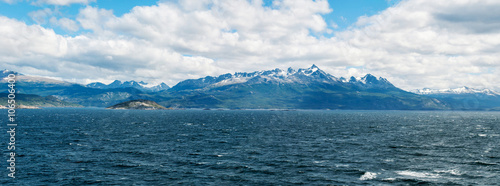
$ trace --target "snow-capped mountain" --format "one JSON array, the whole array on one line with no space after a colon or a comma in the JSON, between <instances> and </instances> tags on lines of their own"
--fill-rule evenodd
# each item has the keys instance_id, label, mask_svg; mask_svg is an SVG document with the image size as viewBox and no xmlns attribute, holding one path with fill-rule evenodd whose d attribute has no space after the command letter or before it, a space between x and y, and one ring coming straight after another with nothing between
<instances>
[{"instance_id":1,"label":"snow-capped mountain","mask_svg":"<svg viewBox=\"0 0 500 186\"><path fill-rule=\"evenodd\" d=\"M198 79L191 79L183 81L171 88L174 90L188 90L210 88L220 87L228 85L239 84L245 84L249 85L266 83L267 84L292 84L294 83L307 85L317 83L326 83L326 84L355 87L363 89L372 88L396 88L386 79L381 77L377 78L371 74L367 74L366 76L357 78L352 76L348 81L344 78L338 78L325 72L315 65L313 65L309 68L296 70L292 68L285 70L277 68L273 70L261 71L257 71L249 73L245 72L237 72L233 74L228 73L218 76L209 76Z\"/></svg>"},{"instance_id":2,"label":"snow-capped mountain","mask_svg":"<svg viewBox=\"0 0 500 186\"><path fill-rule=\"evenodd\" d=\"M434 89L426 88L410 91L417 94L425 95L440 94L482 94L492 96L500 96L500 93L497 92L489 89L477 89L471 88L464 86L464 87L452 89Z\"/></svg>"},{"instance_id":3,"label":"snow-capped mountain","mask_svg":"<svg viewBox=\"0 0 500 186\"><path fill-rule=\"evenodd\" d=\"M450 108L457 110L500 110L500 93L494 91L489 89L477 89L466 87L451 89L432 89L426 88L418 90L411 91L411 92L425 96L438 99L448 104Z\"/></svg>"},{"instance_id":4,"label":"snow-capped mountain","mask_svg":"<svg viewBox=\"0 0 500 186\"><path fill-rule=\"evenodd\" d=\"M1 74L0 72L0 77L2 82L5 82L8 75L11 74L15 74L16 76L16 81L19 83L27 83L31 84L35 83L36 84L55 85L61 85L68 86L72 84L72 83L52 78L38 76L34 76L22 74L17 72L5 69L4 71L3 69Z\"/></svg>"},{"instance_id":5,"label":"snow-capped mountain","mask_svg":"<svg viewBox=\"0 0 500 186\"><path fill-rule=\"evenodd\" d=\"M108 85L98 82L91 83L86 85L86 87L93 88L105 89L120 88L126 88L130 87L138 89L143 91L150 92L156 92L166 90L170 88L169 86L162 82L163 83L157 84L149 84L145 82L141 81L142 82L130 81L126 81L124 82L117 80L116 80Z\"/></svg>"},{"instance_id":6,"label":"snow-capped mountain","mask_svg":"<svg viewBox=\"0 0 500 186\"><path fill-rule=\"evenodd\" d=\"M204 78L186 80L179 83L171 89L164 83L156 85L143 82L129 81L124 82L118 81L109 84L95 83L83 85L61 81L66 84L59 84L57 79L30 78L26 83L21 82L17 87L19 92L44 96L52 95L65 101L87 106L105 107L126 101L138 99L149 99L157 102L167 107L194 108L255 108L320 109L442 109L449 108L437 99L414 94L407 92L395 87L386 79L368 74L363 77L337 78L323 71L315 65L308 68L295 70L291 68L285 70L277 69L264 71L242 72L217 76L208 76Z\"/></svg>"},{"instance_id":7,"label":"snow-capped mountain","mask_svg":"<svg viewBox=\"0 0 500 186\"><path fill-rule=\"evenodd\" d=\"M313 64L310 68L301 69L288 68L287 70L277 69L247 73L241 72L216 76L209 76L202 78L185 80L172 87L165 96L174 97L160 103L172 108L180 106L196 108L290 108L317 109L446 109L446 106L436 99L413 94L402 90L394 86L386 79L368 74L363 77L338 78L327 73Z\"/></svg>"}]
</instances>

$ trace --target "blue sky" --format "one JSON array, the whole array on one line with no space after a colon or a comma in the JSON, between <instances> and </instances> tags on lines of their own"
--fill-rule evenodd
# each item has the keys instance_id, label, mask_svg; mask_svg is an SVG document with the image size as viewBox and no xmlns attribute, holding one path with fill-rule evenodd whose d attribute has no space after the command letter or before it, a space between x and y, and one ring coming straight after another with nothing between
<instances>
[{"instance_id":1,"label":"blue sky","mask_svg":"<svg viewBox=\"0 0 500 186\"><path fill-rule=\"evenodd\" d=\"M329 0L330 7L334 10L332 13L325 15L326 22L333 21L338 25L340 30L344 29L355 23L360 16L371 16L380 12L388 8L393 4L385 0Z\"/></svg>"},{"instance_id":2,"label":"blue sky","mask_svg":"<svg viewBox=\"0 0 500 186\"><path fill-rule=\"evenodd\" d=\"M226 73L245 72L278 68L305 68L315 64L325 71L337 77L360 77L368 73L386 78L397 86L407 90L422 88L456 88L463 87L500 89L500 58L496 52L500 50L500 1L457 0L453 1L418 0L217 0L129 0L0 0L0 53L1 69L9 69L26 74L58 78L77 83L103 82L110 83L115 79L124 81L133 80L154 83L165 82L171 86L182 80Z\"/></svg>"},{"instance_id":3,"label":"blue sky","mask_svg":"<svg viewBox=\"0 0 500 186\"><path fill-rule=\"evenodd\" d=\"M136 6L147 6L156 5L158 1L156 0L99 0L101 1L96 1L85 4L75 3L77 4L62 5L58 5L35 3L33 3L37 1L18 1L10 3L4 1L0 1L0 15L24 21L28 24L38 24L29 16L30 12L41 10L48 8L52 10L56 10L59 12L57 14L53 14L58 18L64 17L66 18L75 19L78 14L80 9L84 8L87 6L93 6L110 10L113 10L113 12L116 16L120 16L128 12ZM79 32L72 32L59 28L56 26L48 24L41 24L45 27L54 29L58 34L67 35L71 35L73 36L79 34Z\"/></svg>"}]
</instances>

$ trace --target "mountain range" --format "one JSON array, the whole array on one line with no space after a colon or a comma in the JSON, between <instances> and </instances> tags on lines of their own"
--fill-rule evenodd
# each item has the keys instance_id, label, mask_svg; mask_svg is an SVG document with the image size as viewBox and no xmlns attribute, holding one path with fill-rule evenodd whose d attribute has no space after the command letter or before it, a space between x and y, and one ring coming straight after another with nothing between
<instances>
[{"instance_id":1,"label":"mountain range","mask_svg":"<svg viewBox=\"0 0 500 186\"><path fill-rule=\"evenodd\" d=\"M250 72L238 72L181 81L171 88L164 83L153 85L143 82L130 81L122 82L117 80L110 84L105 84L97 82L84 85L40 77L29 76L14 72L18 77L17 90L23 94L32 94L42 96L51 96L65 102L94 107L106 107L123 102L139 99L154 101L165 107L176 108L217 108L240 109L360 109L425 110L451 110L455 109L464 110L493 110L500 107L500 100L498 94L493 91L471 89L464 87L473 94L465 94L466 90L437 90L425 89L408 92L396 87L386 79L368 74L362 77L338 78L325 72L315 65L308 68L298 69L289 68L285 70L278 69ZM459 99L465 95L470 96L475 95L475 106L466 106L471 104ZM3 81L7 74L13 72L6 70L0 75ZM484 96L478 99L481 92Z\"/></svg>"},{"instance_id":2,"label":"mountain range","mask_svg":"<svg viewBox=\"0 0 500 186\"><path fill-rule=\"evenodd\" d=\"M429 97L435 98L443 101L449 104L450 107L455 110L500 110L500 93L489 89L478 89L470 88L465 86L460 88L450 89L432 89L428 88L413 90L411 92Z\"/></svg>"},{"instance_id":3,"label":"mountain range","mask_svg":"<svg viewBox=\"0 0 500 186\"><path fill-rule=\"evenodd\" d=\"M163 82L157 85L147 83L142 81L138 82L134 81L127 81L123 82L118 80L116 80L108 85L98 82L91 83L86 85L86 87L92 88L103 89L124 88L129 88L127 87L135 88L142 91L147 92L157 92L167 90L170 88L167 84L163 83Z\"/></svg>"},{"instance_id":4,"label":"mountain range","mask_svg":"<svg viewBox=\"0 0 500 186\"><path fill-rule=\"evenodd\" d=\"M440 94L442 95L446 94L450 95L453 94L471 94L484 95L500 97L500 93L497 92L489 89L482 89L480 90L464 86L460 88L450 89L429 89L431 88L417 89L410 92L412 92L417 94L426 95L433 95Z\"/></svg>"},{"instance_id":5,"label":"mountain range","mask_svg":"<svg viewBox=\"0 0 500 186\"><path fill-rule=\"evenodd\" d=\"M288 84L300 84L304 85L325 84L355 87L359 89L381 88L386 89L397 88L384 78L377 78L370 74L360 78L351 77L348 81L344 78L337 78L321 70L315 64L309 68L296 70L289 68L286 70L277 69L265 71L256 71L251 73L239 72L232 74L226 74L214 77L210 76L203 78L186 80L179 83L171 89L177 91L186 90L207 89L242 84L248 85L263 84L279 84L283 85Z\"/></svg>"},{"instance_id":6,"label":"mountain range","mask_svg":"<svg viewBox=\"0 0 500 186\"><path fill-rule=\"evenodd\" d=\"M232 74L225 74L213 77L209 76L203 78L186 80L179 83L170 89L167 95L170 99L158 102L169 107L197 107L220 108L260 108L267 109L271 108L302 109L445 109L446 107L437 100L407 92L396 87L384 78L378 78L370 74L360 78L352 77L348 79L335 77L325 72L314 65L309 68L295 70L291 68L286 70L278 69L248 73L244 72L239 72Z\"/></svg>"}]
</instances>

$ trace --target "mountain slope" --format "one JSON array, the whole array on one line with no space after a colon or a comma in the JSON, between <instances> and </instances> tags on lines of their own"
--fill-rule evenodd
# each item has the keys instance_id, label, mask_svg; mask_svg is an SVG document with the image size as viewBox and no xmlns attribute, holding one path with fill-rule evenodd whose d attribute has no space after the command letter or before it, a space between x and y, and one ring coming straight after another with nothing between
<instances>
[{"instance_id":1,"label":"mountain slope","mask_svg":"<svg viewBox=\"0 0 500 186\"><path fill-rule=\"evenodd\" d=\"M245 84L249 85L254 84L268 83L277 84L303 84L307 85L321 83L343 86L355 87L359 89L369 89L373 88L378 89L398 89L384 78L377 78L370 74L360 78L351 77L348 82L345 78L337 78L327 73L320 69L315 65L314 65L309 68L295 70L291 68L285 70L277 69L265 71L256 71L251 73L241 72L237 72L233 74L226 74L215 77L209 76L198 79L191 79L180 82L172 88L172 91L192 90L201 89L207 89L236 84Z\"/></svg>"},{"instance_id":2,"label":"mountain slope","mask_svg":"<svg viewBox=\"0 0 500 186\"><path fill-rule=\"evenodd\" d=\"M115 80L115 81L111 83L108 85L98 82L91 83L87 85L86 86L86 87L93 88L104 89L123 88L127 88L132 87L130 88L135 88L144 92L157 92L161 91L168 90L170 87L164 83L158 84L159 85L149 84L142 81L140 82L132 81L128 81L122 82L118 80Z\"/></svg>"},{"instance_id":3,"label":"mountain slope","mask_svg":"<svg viewBox=\"0 0 500 186\"><path fill-rule=\"evenodd\" d=\"M449 105L451 109L458 110L500 110L500 93L487 89L482 89L482 90L466 87L451 89L430 89L428 88L413 90L414 93L441 100Z\"/></svg>"},{"instance_id":4,"label":"mountain slope","mask_svg":"<svg viewBox=\"0 0 500 186\"><path fill-rule=\"evenodd\" d=\"M5 77L11 73L17 74L16 77L16 92L20 94L29 94L38 95L43 97L48 96L53 96L60 100L85 106L104 107L114 104L135 99L147 99L152 97L137 89L129 87L127 88L118 88L106 89L90 88L79 84L42 77L24 75L19 73L7 70L0 72L1 82L6 83ZM0 91L1 92L7 92L6 91Z\"/></svg>"},{"instance_id":5,"label":"mountain slope","mask_svg":"<svg viewBox=\"0 0 500 186\"><path fill-rule=\"evenodd\" d=\"M28 94L16 94L15 101L16 101L16 105L33 106L40 107L81 107L81 105L67 102L59 99L53 96L46 96L44 97L36 95ZM8 100L8 94L6 93L0 93L0 105L6 105Z\"/></svg>"},{"instance_id":6,"label":"mountain slope","mask_svg":"<svg viewBox=\"0 0 500 186\"><path fill-rule=\"evenodd\" d=\"M147 100L133 100L121 103L120 103L106 108L109 109L125 109L144 110L158 110L167 109L153 101Z\"/></svg>"},{"instance_id":7,"label":"mountain slope","mask_svg":"<svg viewBox=\"0 0 500 186\"><path fill-rule=\"evenodd\" d=\"M251 109L272 109L276 108L291 109L373 109L396 110L447 110L451 109L462 110L491 110L500 109L500 94L490 90L477 90L464 87L459 89L437 90L424 89L412 93L404 91L396 87L386 79L368 74L363 77L338 78L323 71L318 66L314 65L309 68L295 70L290 67L286 70L276 69L264 71L246 72L240 72L187 80L180 82L172 88L161 91L142 91L135 86L145 86L144 82L124 82L116 81L108 85L97 83L83 85L41 77L29 76L6 70L0 73L3 83L8 72L17 74L16 91L21 94L35 94L43 97L52 96L60 100L85 106L100 107L107 107L115 104L137 99L152 100L166 107L179 108L214 108Z\"/></svg>"},{"instance_id":8,"label":"mountain slope","mask_svg":"<svg viewBox=\"0 0 500 186\"><path fill-rule=\"evenodd\" d=\"M418 94L426 95L445 94L455 94L453 95L462 94L480 94L489 96L493 96L500 97L500 93L493 91L494 90L484 89L480 90L464 86L460 88L450 89L429 89L431 88L417 89L410 92L412 92Z\"/></svg>"},{"instance_id":9,"label":"mountain slope","mask_svg":"<svg viewBox=\"0 0 500 186\"><path fill-rule=\"evenodd\" d=\"M171 98L159 102L168 107L182 107L237 108L289 108L312 109L447 109L446 105L442 104L439 100L425 97L404 91L396 87L384 78L378 78L369 74L361 78L351 77L348 81L344 78L337 78L325 72L314 65L309 68L295 70L290 68L286 70L277 69L265 71L258 71L250 73L242 73L226 74L214 77L210 76L204 78L187 80L179 83L173 87L162 96Z\"/></svg>"}]
</instances>

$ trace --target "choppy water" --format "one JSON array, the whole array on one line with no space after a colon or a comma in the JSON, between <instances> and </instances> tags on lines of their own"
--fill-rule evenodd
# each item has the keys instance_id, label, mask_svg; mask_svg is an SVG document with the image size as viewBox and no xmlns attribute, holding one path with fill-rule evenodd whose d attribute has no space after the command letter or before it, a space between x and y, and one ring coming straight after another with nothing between
<instances>
[{"instance_id":1,"label":"choppy water","mask_svg":"<svg viewBox=\"0 0 500 186\"><path fill-rule=\"evenodd\" d=\"M160 185L180 183L202 185L273 185L314 184L318 185L337 184L355 185L364 184L374 185L413 184L488 185L500 183L500 112L357 111L218 111L210 110L142 111L110 110L81 108L76 109L19 110L18 145L16 167L18 171L15 180L8 178L6 168L0 177L0 184L15 183L21 185L78 185L82 184L121 185ZM7 167L6 144L1 165ZM4 133L0 139L8 143L8 134ZM2 130L6 130L6 120L1 120Z\"/></svg>"}]
</instances>

